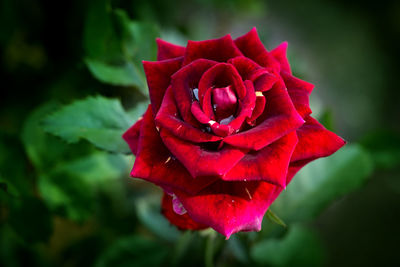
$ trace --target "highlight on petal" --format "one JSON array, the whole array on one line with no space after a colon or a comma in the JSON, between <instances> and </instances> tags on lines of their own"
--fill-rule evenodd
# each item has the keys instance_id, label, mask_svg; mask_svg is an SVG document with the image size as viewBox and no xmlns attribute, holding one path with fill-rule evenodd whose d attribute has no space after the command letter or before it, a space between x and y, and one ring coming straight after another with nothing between
<instances>
[{"instance_id":1,"label":"highlight on petal","mask_svg":"<svg viewBox=\"0 0 400 267\"><path fill-rule=\"evenodd\" d=\"M143 119L143 117L140 117L137 122L128 129L122 136L122 138L126 141L130 148L133 154L136 155L137 153L138 144L139 140L140 130L142 125Z\"/></svg>"},{"instance_id":2,"label":"highlight on petal","mask_svg":"<svg viewBox=\"0 0 400 267\"><path fill-rule=\"evenodd\" d=\"M261 180L285 188L286 186L286 179L289 163L298 140L295 131L294 131L260 150L247 153L227 174L222 177L223 180L228 181L244 181Z\"/></svg>"},{"instance_id":3,"label":"highlight on petal","mask_svg":"<svg viewBox=\"0 0 400 267\"><path fill-rule=\"evenodd\" d=\"M186 65L195 60L200 58L212 60L220 62L227 62L231 58L242 55L241 51L237 48L230 35L227 35L221 38L202 41L188 41L184 57L183 65Z\"/></svg>"},{"instance_id":4,"label":"highlight on petal","mask_svg":"<svg viewBox=\"0 0 400 267\"><path fill-rule=\"evenodd\" d=\"M164 192L162 200L162 205L161 203L162 208L161 212L171 223L172 224L178 227L179 229L184 230L199 230L203 229L208 228L208 226L204 224L198 223L192 219L190 217L187 213L180 215L176 213L173 209L173 202L172 204L173 197Z\"/></svg>"},{"instance_id":5,"label":"highlight on petal","mask_svg":"<svg viewBox=\"0 0 400 267\"><path fill-rule=\"evenodd\" d=\"M163 40L159 38L156 38L157 48L157 60L159 61L183 56L185 52L185 47L176 45Z\"/></svg>"},{"instance_id":6,"label":"highlight on petal","mask_svg":"<svg viewBox=\"0 0 400 267\"><path fill-rule=\"evenodd\" d=\"M304 121L295 109L291 100L282 82L279 85L275 86L270 90L264 93L266 101L264 113L258 118L261 122L249 130L228 136L224 140L224 142L236 147L245 148L253 150L259 150L275 141L281 137L298 128L304 123Z\"/></svg>"},{"instance_id":7,"label":"highlight on petal","mask_svg":"<svg viewBox=\"0 0 400 267\"><path fill-rule=\"evenodd\" d=\"M156 124L158 126L161 128L165 128L167 129L176 136L185 140L197 143L208 142L215 142L220 140L223 138L201 131L200 129L196 128L182 120L179 116L171 86L167 90L165 95L161 106L155 118ZM198 103L196 100L194 103ZM209 121L209 119L206 120Z\"/></svg>"},{"instance_id":8,"label":"highlight on petal","mask_svg":"<svg viewBox=\"0 0 400 267\"><path fill-rule=\"evenodd\" d=\"M187 214L194 220L200 223L208 225L218 232L224 235L228 239L233 234L240 231L260 231L263 217L268 208L280 193L282 188L269 183L259 181L245 182L228 182L219 180L203 190L196 195L189 195L180 191L176 191L175 193L187 211Z\"/></svg>"},{"instance_id":9,"label":"highlight on petal","mask_svg":"<svg viewBox=\"0 0 400 267\"><path fill-rule=\"evenodd\" d=\"M131 177L140 178L153 183L169 191L178 189L187 193L188 194L195 194L210 184L216 181L219 177L199 177L198 179L194 179L182 164L173 156L163 143L156 129L153 118L152 109L148 108L143 117L143 121L141 127L137 154L131 174Z\"/></svg>"},{"instance_id":10,"label":"highlight on petal","mask_svg":"<svg viewBox=\"0 0 400 267\"><path fill-rule=\"evenodd\" d=\"M210 60L204 59L198 59L187 65L182 68L172 76L171 81L171 85L174 95L175 100L180 114L182 118L185 122L189 123L193 126L198 127L199 125L198 121L194 118L191 112L191 107L194 95L193 90L198 88L198 84L204 72L206 71L218 62Z\"/></svg>"},{"instance_id":11,"label":"highlight on petal","mask_svg":"<svg viewBox=\"0 0 400 267\"><path fill-rule=\"evenodd\" d=\"M182 62L182 58L176 58L174 59L159 61L155 62L143 61L143 65L146 76L149 89L150 100L152 105L153 114L157 114L158 110L161 105L162 100L164 96L165 92L170 84L171 77L181 66Z\"/></svg>"},{"instance_id":12,"label":"highlight on petal","mask_svg":"<svg viewBox=\"0 0 400 267\"><path fill-rule=\"evenodd\" d=\"M288 43L286 42L284 42L274 49L270 51L270 54L280 63L281 69L282 70L286 71L291 74L292 73L291 70L290 65L287 58L287 49Z\"/></svg>"},{"instance_id":13,"label":"highlight on petal","mask_svg":"<svg viewBox=\"0 0 400 267\"><path fill-rule=\"evenodd\" d=\"M235 148L228 145L225 145L222 149L214 151L208 149L200 144L194 144L190 142L182 140L178 138L166 130L161 128L160 135L164 143L175 157L182 163L194 178L202 176L218 176L220 177L234 167L243 157L247 151L247 150Z\"/></svg>"}]
</instances>

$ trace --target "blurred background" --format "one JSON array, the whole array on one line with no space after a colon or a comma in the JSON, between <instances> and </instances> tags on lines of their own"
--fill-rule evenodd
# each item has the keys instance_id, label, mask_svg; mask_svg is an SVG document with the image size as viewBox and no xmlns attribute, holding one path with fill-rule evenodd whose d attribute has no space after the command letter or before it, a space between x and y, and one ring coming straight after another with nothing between
<instances>
[{"instance_id":1,"label":"blurred background","mask_svg":"<svg viewBox=\"0 0 400 267\"><path fill-rule=\"evenodd\" d=\"M158 266L244 266L249 265L272 266L398 266L400 195L400 119L398 76L400 21L400 1L329 1L307 0L302 1L222 0L101 0L95 1L1 0L0 9L0 157L0 266ZM78 138L66 137L46 127L46 118L55 112L61 112L60 127L69 127L67 110L88 111L85 102L98 101L116 109L132 123L142 112L146 102L146 90L140 61L155 59L155 36L184 46L186 41L216 38L229 33L236 37L248 32L255 25L268 50L285 41L289 41L288 56L295 75L316 85L311 99L314 116L349 142L346 147L330 158L315 161L302 171L271 208L288 226L280 226L271 214L264 219L262 233L240 233L228 241L210 231L195 233L178 231L159 214L160 191L154 186L127 177L134 158L84 136ZM122 133L128 125L119 125ZM81 100L73 107L69 104ZM90 100L87 96L99 96Z\"/></svg>"}]
</instances>

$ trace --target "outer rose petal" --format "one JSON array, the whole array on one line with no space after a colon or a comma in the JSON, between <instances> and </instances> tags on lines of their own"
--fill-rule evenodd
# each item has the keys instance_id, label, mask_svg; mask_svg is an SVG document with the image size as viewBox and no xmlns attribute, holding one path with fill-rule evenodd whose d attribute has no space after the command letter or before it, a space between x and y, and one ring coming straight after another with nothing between
<instances>
[{"instance_id":1,"label":"outer rose petal","mask_svg":"<svg viewBox=\"0 0 400 267\"><path fill-rule=\"evenodd\" d=\"M291 74L291 70L286 54L288 44L287 42L283 42L277 47L271 51L270 52L271 55L280 63L281 69L282 70L286 71Z\"/></svg>"},{"instance_id":2,"label":"outer rose petal","mask_svg":"<svg viewBox=\"0 0 400 267\"><path fill-rule=\"evenodd\" d=\"M175 191L175 193L183 205L190 217L197 222L208 225L220 233L226 236L227 239L234 233L241 231L260 231L263 217L268 208L282 190L280 187L264 182L255 181L249 182L232 182L219 181L209 186L197 194L192 196L180 191Z\"/></svg>"},{"instance_id":3,"label":"outer rose petal","mask_svg":"<svg viewBox=\"0 0 400 267\"><path fill-rule=\"evenodd\" d=\"M175 157L183 164L193 177L206 176L222 176L236 165L243 157L247 151L242 149L235 148L227 145L218 151L211 151L207 150L200 145L195 144L179 139L166 130L161 128L160 135L164 143Z\"/></svg>"},{"instance_id":4,"label":"outer rose petal","mask_svg":"<svg viewBox=\"0 0 400 267\"><path fill-rule=\"evenodd\" d=\"M281 71L281 75L286 85L289 94L291 98L296 109L303 118L304 118L312 112L309 106L309 97L314 87L314 85L295 77L291 75L285 71Z\"/></svg>"},{"instance_id":5,"label":"outer rose petal","mask_svg":"<svg viewBox=\"0 0 400 267\"><path fill-rule=\"evenodd\" d=\"M293 152L297 143L297 137L295 132L292 132L260 150L255 152L246 154L240 162L229 172L221 179L228 181L241 181L262 180L279 186L285 189L286 185L286 179L289 163Z\"/></svg>"},{"instance_id":6,"label":"outer rose petal","mask_svg":"<svg viewBox=\"0 0 400 267\"><path fill-rule=\"evenodd\" d=\"M224 139L224 142L233 145L233 146L255 150L259 150L283 136L303 125L304 121L295 109L287 91L282 87L285 87L281 84L276 86L264 93L266 100L264 116L266 119L252 129L229 136Z\"/></svg>"},{"instance_id":7,"label":"outer rose petal","mask_svg":"<svg viewBox=\"0 0 400 267\"><path fill-rule=\"evenodd\" d=\"M171 87L169 87L164 97L164 99L155 119L157 125L167 129L176 136L185 140L190 141L197 143L206 142L212 142L221 140L222 138L202 131L185 122L179 117L176 105L174 100L174 96Z\"/></svg>"},{"instance_id":8,"label":"outer rose petal","mask_svg":"<svg viewBox=\"0 0 400 267\"><path fill-rule=\"evenodd\" d=\"M184 191L189 194L195 194L207 186L215 181L219 177L202 177L198 179L193 179L182 164L177 160L176 160L165 146L159 136L159 134L156 130L152 113L152 111L149 107L144 115L140 134L137 155L131 174L132 177L140 178L156 184L169 191L177 189Z\"/></svg>"},{"instance_id":9,"label":"outer rose petal","mask_svg":"<svg viewBox=\"0 0 400 267\"><path fill-rule=\"evenodd\" d=\"M165 60L166 59L170 59L183 56L185 52L185 47L179 46L165 41L157 37L156 41L158 49L157 50L157 61Z\"/></svg>"},{"instance_id":10,"label":"outer rose petal","mask_svg":"<svg viewBox=\"0 0 400 267\"><path fill-rule=\"evenodd\" d=\"M266 50L259 37L256 28L253 28L250 32L238 38L234 41L237 46L244 55L264 67L275 70L278 74L280 71L280 65L278 61Z\"/></svg>"},{"instance_id":11,"label":"outer rose petal","mask_svg":"<svg viewBox=\"0 0 400 267\"><path fill-rule=\"evenodd\" d=\"M231 58L242 55L241 51L237 48L230 35L227 35L221 38L202 41L188 41L184 58L183 65L186 65L195 60L200 58L212 60L222 62L227 62Z\"/></svg>"},{"instance_id":12,"label":"outer rose petal","mask_svg":"<svg viewBox=\"0 0 400 267\"><path fill-rule=\"evenodd\" d=\"M182 58L176 58L174 59L159 61L155 62L143 61L143 65L146 76L149 89L150 98L154 115L157 114L158 110L160 106L166 90L170 83L171 77L181 66Z\"/></svg>"},{"instance_id":13,"label":"outer rose petal","mask_svg":"<svg viewBox=\"0 0 400 267\"><path fill-rule=\"evenodd\" d=\"M178 214L174 212L173 207L172 201L172 197L165 193L163 194L162 203L162 213L171 223L172 224L176 225L179 229L186 230L186 229L193 230L199 230L207 228L209 226L202 224L198 223L191 219L189 215L186 213L182 215L178 215Z\"/></svg>"},{"instance_id":14,"label":"outer rose petal","mask_svg":"<svg viewBox=\"0 0 400 267\"><path fill-rule=\"evenodd\" d=\"M294 151L292 156L288 178L288 184L294 175L298 171L305 165L311 161L321 157L325 157L331 155L343 146L346 142L341 138L334 133L326 129L316 120L312 117L308 116L304 125L297 130L299 141Z\"/></svg>"},{"instance_id":15,"label":"outer rose petal","mask_svg":"<svg viewBox=\"0 0 400 267\"><path fill-rule=\"evenodd\" d=\"M137 153L138 144L139 140L140 130L142 125L143 119L143 117L140 117L137 122L126 131L122 136L122 137L128 144L133 154L136 155Z\"/></svg>"}]
</instances>

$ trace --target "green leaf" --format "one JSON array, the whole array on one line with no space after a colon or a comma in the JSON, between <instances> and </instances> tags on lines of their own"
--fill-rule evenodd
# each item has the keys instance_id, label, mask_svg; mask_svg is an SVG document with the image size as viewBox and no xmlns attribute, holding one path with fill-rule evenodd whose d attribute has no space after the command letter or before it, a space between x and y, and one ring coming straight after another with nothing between
<instances>
[{"instance_id":1,"label":"green leaf","mask_svg":"<svg viewBox=\"0 0 400 267\"><path fill-rule=\"evenodd\" d=\"M321 265L324 257L324 252L319 239L316 234L304 227L296 225L290 227L288 232L280 239L272 238L274 239L267 239L260 242L251 247L250 255L253 260L259 264L268 264L274 266L317 266Z\"/></svg>"},{"instance_id":2,"label":"green leaf","mask_svg":"<svg viewBox=\"0 0 400 267\"><path fill-rule=\"evenodd\" d=\"M386 169L392 168L400 164L400 135L397 131L383 130L373 132L366 135L361 141L361 145L368 150L371 154L373 160L377 167L381 168Z\"/></svg>"},{"instance_id":3,"label":"green leaf","mask_svg":"<svg viewBox=\"0 0 400 267\"><path fill-rule=\"evenodd\" d=\"M175 241L179 238L180 234L176 227L171 225L167 220L161 213L160 203L159 199L153 197L146 197L139 199L135 202L137 215L140 221L150 230L155 234L160 237L168 241Z\"/></svg>"},{"instance_id":4,"label":"green leaf","mask_svg":"<svg viewBox=\"0 0 400 267\"><path fill-rule=\"evenodd\" d=\"M94 76L95 77L102 82L111 84L112 85L131 86L135 86L140 89L143 93L147 94L146 85L144 75L140 69L130 62L124 61L117 62L115 63L102 61L88 58L84 60L89 69Z\"/></svg>"},{"instance_id":5,"label":"green leaf","mask_svg":"<svg viewBox=\"0 0 400 267\"><path fill-rule=\"evenodd\" d=\"M284 221L289 222L300 220L307 220L313 218L322 210L334 200L357 189L364 183L371 173L373 164L369 155L361 146L354 144L349 144L331 156L314 161L306 166L295 176L293 180L272 205L272 209L276 211Z\"/></svg>"},{"instance_id":6,"label":"green leaf","mask_svg":"<svg viewBox=\"0 0 400 267\"><path fill-rule=\"evenodd\" d=\"M115 242L104 252L100 254L100 257L95 265L96 267L117 266L139 266L145 266L143 267L152 266L162 266L162 264L165 260L168 253L168 248L165 246L154 242L144 238L140 236L130 236L119 239Z\"/></svg>"},{"instance_id":7,"label":"green leaf","mask_svg":"<svg viewBox=\"0 0 400 267\"><path fill-rule=\"evenodd\" d=\"M46 174L39 177L38 186L40 194L52 210L75 221L82 221L92 215L96 198L96 194L99 189L110 187L115 180L128 172L129 162L129 157L118 154L114 154L98 151L98 152L60 164Z\"/></svg>"},{"instance_id":8,"label":"green leaf","mask_svg":"<svg viewBox=\"0 0 400 267\"><path fill-rule=\"evenodd\" d=\"M129 147L124 141L121 136L132 123L129 117L118 100L114 99L109 99L99 96L95 97L89 97L83 100L76 101L64 107L47 117L44 121L44 129L48 132L60 137L70 143L75 143L82 139L89 141L99 148L112 152L129 153Z\"/></svg>"},{"instance_id":9,"label":"green leaf","mask_svg":"<svg viewBox=\"0 0 400 267\"><path fill-rule=\"evenodd\" d=\"M281 226L286 227L287 227L287 226L282 219L281 219L270 209L268 209L266 213L267 218L273 222Z\"/></svg>"},{"instance_id":10,"label":"green leaf","mask_svg":"<svg viewBox=\"0 0 400 267\"><path fill-rule=\"evenodd\" d=\"M156 52L156 44L155 39L159 34L159 30L154 24L142 22L132 21L128 16L125 11L121 10L111 11L108 1L103 1L99 4L94 6L89 13L85 29L85 39L86 57L85 62L93 75L102 82L114 85L123 86L132 86L139 89L144 95L148 95L147 85L144 72L142 65L142 60L155 60Z\"/></svg>"}]
</instances>

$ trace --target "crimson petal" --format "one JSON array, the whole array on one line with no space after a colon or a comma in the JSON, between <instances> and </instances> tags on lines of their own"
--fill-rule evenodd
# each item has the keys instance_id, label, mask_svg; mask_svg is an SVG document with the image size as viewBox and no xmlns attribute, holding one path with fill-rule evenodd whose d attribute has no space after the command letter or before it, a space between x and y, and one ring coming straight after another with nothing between
<instances>
[{"instance_id":1,"label":"crimson petal","mask_svg":"<svg viewBox=\"0 0 400 267\"><path fill-rule=\"evenodd\" d=\"M199 223L208 225L218 232L224 235L227 239L233 234L240 231L260 231L263 217L268 208L280 193L282 189L279 187L269 183L257 181L247 182L228 182L220 180L204 189L196 195L189 195L180 191L176 191L175 193L191 218Z\"/></svg>"},{"instance_id":2,"label":"crimson petal","mask_svg":"<svg viewBox=\"0 0 400 267\"><path fill-rule=\"evenodd\" d=\"M152 104L153 114L157 114L158 110L159 109L166 90L170 84L171 77L181 66L182 62L182 58L171 59L162 61L152 62L147 61L143 61L143 65L147 80L147 84L148 84L151 103Z\"/></svg>"},{"instance_id":3,"label":"crimson petal","mask_svg":"<svg viewBox=\"0 0 400 267\"><path fill-rule=\"evenodd\" d=\"M309 116L305 118L306 122L302 127L300 127L297 131L299 141L293 153L290 165L290 169L288 177L288 183L295 174L298 171L305 165L309 162L318 158L328 156L332 154L342 147L346 142L342 138L338 136L334 133L326 129L325 127L312 117Z\"/></svg>"},{"instance_id":4,"label":"crimson petal","mask_svg":"<svg viewBox=\"0 0 400 267\"><path fill-rule=\"evenodd\" d=\"M137 122L128 129L122 136L122 138L126 141L130 148L133 154L136 155L137 153L138 144L139 140L141 125L142 127L143 117L140 117Z\"/></svg>"},{"instance_id":5,"label":"crimson petal","mask_svg":"<svg viewBox=\"0 0 400 267\"><path fill-rule=\"evenodd\" d=\"M203 229L208 228L208 226L203 224L198 223L191 219L189 215L186 213L182 215L177 214L173 209L172 197L164 192L162 200L162 213L171 223L172 224L178 227L179 229L184 230L199 230Z\"/></svg>"},{"instance_id":6,"label":"crimson petal","mask_svg":"<svg viewBox=\"0 0 400 267\"><path fill-rule=\"evenodd\" d=\"M207 150L200 145L185 141L176 137L165 129L161 129L160 135L164 143L175 157L183 164L193 177L206 176L222 176L236 165L243 157L247 151L247 150L240 149L227 145L220 150L216 151L211 151Z\"/></svg>"},{"instance_id":7,"label":"crimson petal","mask_svg":"<svg viewBox=\"0 0 400 267\"><path fill-rule=\"evenodd\" d=\"M163 40L159 38L156 38L157 48L157 60L159 61L183 56L185 52L185 47L176 45Z\"/></svg>"},{"instance_id":8,"label":"crimson petal","mask_svg":"<svg viewBox=\"0 0 400 267\"><path fill-rule=\"evenodd\" d=\"M280 65L278 61L266 50L259 37L255 27L246 34L234 40L236 45L245 56L251 59L260 65L276 71L278 74L280 71Z\"/></svg>"},{"instance_id":9,"label":"crimson petal","mask_svg":"<svg viewBox=\"0 0 400 267\"><path fill-rule=\"evenodd\" d=\"M275 141L281 137L296 129L302 125L304 121L295 109L288 93L281 82L278 86L276 85L270 90L263 93L266 99L265 110L262 115L266 118L259 124L252 129L228 136L224 140L224 142L237 147L258 150Z\"/></svg>"},{"instance_id":10,"label":"crimson petal","mask_svg":"<svg viewBox=\"0 0 400 267\"><path fill-rule=\"evenodd\" d=\"M296 109L303 118L304 118L312 112L309 105L309 97L314 87L314 85L295 77L291 75L285 71L281 71L281 75L286 85L289 94Z\"/></svg>"},{"instance_id":11,"label":"crimson petal","mask_svg":"<svg viewBox=\"0 0 400 267\"><path fill-rule=\"evenodd\" d=\"M199 126L199 124L193 116L191 112L191 107L193 100L192 93L192 89L198 88L198 84L204 72L208 70L211 67L218 63L217 62L205 59L199 59L187 65L182 68L173 75L171 79L171 84L173 91L175 100L180 114L185 122L187 122L194 126Z\"/></svg>"},{"instance_id":12,"label":"crimson petal","mask_svg":"<svg viewBox=\"0 0 400 267\"><path fill-rule=\"evenodd\" d=\"M286 180L287 172L290 160L298 140L295 131L294 131L258 151L248 153L243 158L234 168L221 178L227 181L241 181L262 180L279 186L285 188L286 186Z\"/></svg>"},{"instance_id":13,"label":"crimson petal","mask_svg":"<svg viewBox=\"0 0 400 267\"><path fill-rule=\"evenodd\" d=\"M195 60L201 58L208 59L220 62L227 62L231 58L242 55L241 51L237 48L230 35L229 34L221 38L202 41L188 41L184 58L183 65L186 65Z\"/></svg>"},{"instance_id":14,"label":"crimson petal","mask_svg":"<svg viewBox=\"0 0 400 267\"><path fill-rule=\"evenodd\" d=\"M202 177L194 180L182 164L177 160L176 160L163 143L155 127L153 118L152 109L148 108L144 115L138 144L137 154L131 174L132 177L140 178L161 186L164 190L171 191L178 189L190 194L195 194L207 186L215 181L219 177Z\"/></svg>"},{"instance_id":15,"label":"crimson petal","mask_svg":"<svg viewBox=\"0 0 400 267\"><path fill-rule=\"evenodd\" d=\"M176 105L173 96L172 88L169 87L164 97L164 99L155 119L157 126L168 129L172 133L178 137L186 140L198 143L205 142L213 142L221 140L223 138L216 136L204 132L183 121L178 117L178 113Z\"/></svg>"},{"instance_id":16,"label":"crimson petal","mask_svg":"<svg viewBox=\"0 0 400 267\"><path fill-rule=\"evenodd\" d=\"M280 63L281 69L282 70L286 71L291 74L291 70L286 54L288 43L286 42L284 42L274 49L270 51L270 54Z\"/></svg>"}]
</instances>

